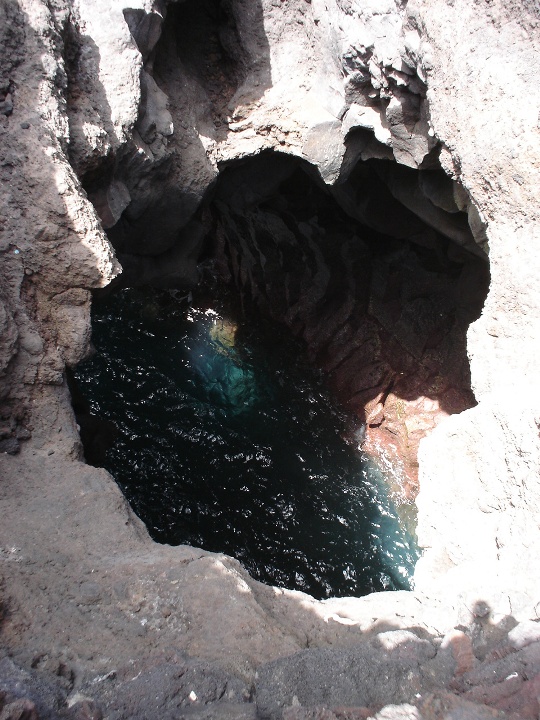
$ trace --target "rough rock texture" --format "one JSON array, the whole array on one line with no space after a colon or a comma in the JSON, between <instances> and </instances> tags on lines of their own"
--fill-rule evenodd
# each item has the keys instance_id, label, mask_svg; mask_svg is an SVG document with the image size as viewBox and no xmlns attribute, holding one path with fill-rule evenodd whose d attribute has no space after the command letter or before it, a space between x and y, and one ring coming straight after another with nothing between
<instances>
[{"instance_id":1,"label":"rough rock texture","mask_svg":"<svg viewBox=\"0 0 540 720\"><path fill-rule=\"evenodd\" d=\"M422 454L420 484L427 494L420 498L420 532L435 524L425 516L441 514L441 524L423 540L428 547L423 563L437 565L439 577L449 571L445 581L461 584L472 594L481 577L496 597L499 588L511 586L510 602L513 609L538 596L529 570L536 565L529 553L538 536L536 489L538 481L538 384L533 359L539 340L539 307L533 278L538 276L539 257L533 249L538 231L537 185L531 174L538 163L538 106L525 90L529 78L538 74L537 37L538 17L530 7L493 5L482 20L464 3L455 3L451 14L465 30L458 46L438 33L448 8L438 2L428 22L433 80L429 96L432 120L448 146L448 168L460 173L488 224L491 279L490 291L481 317L471 328L467 337L473 384L479 406L456 419L446 420L432 439L427 440ZM455 102L462 92L472 86L482 99L482 112L474 102ZM522 539L511 551L512 522L523 523ZM441 450L456 470L441 475ZM451 581L456 562L466 561L467 569ZM458 436L466 437L464 457L457 457ZM488 61L492 51L503 61L494 65ZM452 496L452 510L444 510L445 500ZM507 564L510 555L517 566L511 572ZM475 530L470 546L472 526Z\"/></svg>"},{"instance_id":2,"label":"rough rock texture","mask_svg":"<svg viewBox=\"0 0 540 720\"><path fill-rule=\"evenodd\" d=\"M430 549L418 563L415 575L417 587L432 588L439 582L447 593L447 587L462 588L466 602L474 602L474 588L482 586L484 600L509 613L518 611L540 595L536 574L531 572L531 558L527 549L535 547L540 538L538 508L540 503L537 462L540 455L540 424L538 396L533 393L517 402L514 394L504 387L485 396L480 406L444 421L423 443L420 460L424 468L418 500L419 515L418 536L421 545ZM523 545L523 550L516 552L516 547ZM509 587L513 588L510 594L505 591Z\"/></svg>"},{"instance_id":3,"label":"rough rock texture","mask_svg":"<svg viewBox=\"0 0 540 720\"><path fill-rule=\"evenodd\" d=\"M175 2L79 0L0 0L0 394L1 410L0 637L6 656L0 662L0 718L254 717L496 718L538 717L537 577L539 442L537 350L540 345L538 182L539 153L538 12L535 3L495 0L376 0L244 0ZM482 262L489 250L491 281L482 316L468 329L467 346L477 406L440 422L420 451L419 536L426 551L418 567L416 592L317 603L307 596L258 585L232 560L193 549L153 545L106 472L83 465L63 371L88 353L90 289L104 287L120 272L104 228L126 269L125 282L150 281L187 288L196 281L207 219L200 209L221 169L265 150L278 150L311 163L345 212L372 230L435 248L412 224L396 230L410 215ZM391 204L384 213L371 210L375 197L363 187L358 161L389 160L383 180ZM366 689L364 659L382 670Z\"/></svg>"},{"instance_id":4,"label":"rough rock texture","mask_svg":"<svg viewBox=\"0 0 540 720\"><path fill-rule=\"evenodd\" d=\"M230 167L218 181L207 212L213 217L215 267L220 277L237 288L244 311L255 309L285 324L304 341L311 362L323 369L327 384L363 429L363 449L394 468L397 493L413 502L417 488L418 442L445 416L474 406L466 347L466 332L470 322L479 316L489 281L487 263L475 255L463 251L393 199L384 180L393 174L387 162L369 161L354 171L354 182L341 185L340 190L362 198L364 224L347 214L323 186L318 185L309 166L296 163L291 158L273 153ZM405 172L411 183L439 182L442 171ZM383 203L389 215L379 213Z\"/></svg>"},{"instance_id":5,"label":"rough rock texture","mask_svg":"<svg viewBox=\"0 0 540 720\"><path fill-rule=\"evenodd\" d=\"M0 370L0 400L4 402L2 436L23 439L28 436L28 424L33 422L28 415L29 401L47 385L62 385L64 367L78 362L87 353L90 337L89 319L90 289L106 285L118 271L118 266L93 207L85 197L78 179L66 156L69 135L64 94L67 81L62 55L62 27L66 17L61 9L54 17L45 6L38 3L7 3L2 3L2 81L12 87L13 106L9 113L0 114L2 195L0 200L2 229L1 243Z\"/></svg>"},{"instance_id":6,"label":"rough rock texture","mask_svg":"<svg viewBox=\"0 0 540 720\"><path fill-rule=\"evenodd\" d=\"M471 610L461 601L452 608L418 593L399 592L318 602L303 593L275 589L253 581L235 560L192 548L155 546L105 472L66 459L63 453L25 446L18 457L0 457L2 508L6 510L0 533L2 553L2 646L11 655L0 660L0 695L8 707L17 702L34 703L38 718L159 717L241 718L319 717L313 707L326 708L320 717L385 717L383 706L396 705L402 714L416 712L421 719L445 717L441 708L450 706L472 718L537 718L540 663L539 623L517 622L512 616L495 616L479 605ZM343 716L341 707L357 708Z\"/></svg>"}]
</instances>

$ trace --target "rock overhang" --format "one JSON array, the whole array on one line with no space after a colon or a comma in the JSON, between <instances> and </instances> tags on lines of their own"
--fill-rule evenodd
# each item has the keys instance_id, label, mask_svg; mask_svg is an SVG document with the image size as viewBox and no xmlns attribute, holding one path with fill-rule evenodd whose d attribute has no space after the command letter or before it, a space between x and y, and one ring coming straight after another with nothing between
<instances>
[{"instance_id":1,"label":"rock overhang","mask_svg":"<svg viewBox=\"0 0 540 720\"><path fill-rule=\"evenodd\" d=\"M268 89L253 106L238 104L234 122L248 122L236 130L240 151L232 152L233 130L217 143L207 124L197 139L203 149L183 167L186 202L178 212L173 234L200 203L201 190L215 179L218 164L271 147L302 155L310 123L296 123L287 106L311 108L306 91L320 88L320 114L313 113L336 146L343 94L338 58L354 36L362 37L357 54L349 53L354 66L349 92L355 105L369 73L370 111L348 117L350 141L373 128L380 157L388 153L387 134L392 129L406 165L414 164L435 138L442 142L440 161L447 175L465 187L468 205L477 209L476 228L487 222L492 280L484 313L468 332L468 346L478 407L441 425L435 439L426 442L423 471L435 484L440 480L439 462L458 437L467 438L468 422L475 428L496 424L502 434L496 457L502 485L509 493L490 513L501 528L493 537L495 548L504 540L504 554L520 556L519 583L510 582L507 570L498 577L497 554L489 540L480 544L493 558L492 607L506 614L509 605L501 596L511 596L513 614L532 618L537 591L527 583L526 569L534 566L534 553L521 536L500 525L508 508L516 504L512 493L524 494L517 486L536 488L538 475L534 394L536 349L540 335L538 297L535 288L539 262L534 243L537 232L537 182L533 173L538 153L537 114L532 87L538 74L533 10L517 13L515 5L492 7L485 13L457 0L454 4L414 2L404 8L391 5L382 13L350 3L323 10L319 3L298 3L304 25L284 27L284 22L297 6L263 2L263 25L274 53L270 75L278 90ZM75 247L94 233L97 252L81 262L80 252L69 253L71 263L58 271L58 252L47 259L48 250L27 249L20 239L22 221L12 227L18 255L4 255L6 328L19 324L21 336L33 330L45 341L45 361L38 344L7 342L5 356L11 408L17 407L19 422L24 422L27 397L34 399L32 447L38 452L75 452L76 437L65 394L53 384L61 382L63 361L75 362L87 343L88 299L62 294L73 285L91 288L114 274L101 229L62 153L68 138L60 90L54 87L50 68L62 65L61 54L53 50L61 11L53 18L38 4L26 0L20 5L31 19L25 51L34 52L33 36L53 38L43 44L51 65L44 76L40 99L14 70L13 112L2 125L10 138L24 115L24 122L50 138L57 167L67 180L61 184L72 205L65 225L65 209L50 218L49 231L37 237L37 243L68 231ZM96 110L89 111L89 138L72 134L72 152L79 155L79 167L91 166L129 137L139 109L139 69L141 62L127 33L120 3L111 5L109 21L97 23L92 2L80 2L82 31L100 50L100 88L111 108L125 102L113 131ZM436 527L439 567L449 572L441 594L455 593L456 566L456 525L461 509L457 502L443 528ZM488 592L487 586L478 587L478 570L487 567L484 553L468 555L468 573L456 573L463 591L455 602L468 609L476 595ZM321 50L319 63L311 63L313 45L306 50L306 80L294 67L291 97L287 95L287 47L296 49L290 56L298 63L308 8L313 13L308 40ZM135 133L133 152L125 154L124 163L163 169L167 162L160 139L154 151ZM412 69L417 72L420 105L429 111L407 128L409 110L398 98ZM63 418L60 444L52 442L45 414L53 405ZM518 460L519 482L514 482L509 457L526 447L526 462ZM114 219L127 196L122 190L107 197ZM491 481L481 463L475 469L484 493ZM536 511L525 500L518 504L527 524ZM327 90L317 74L326 63L332 77ZM29 183L28 200L18 201L21 208L31 205L39 194ZM44 286L33 290L26 270L43 278ZM452 488L462 469L457 459L447 487ZM489 397L504 386L504 402L492 404ZM435 491L431 513L446 512ZM459 44L445 29L450 24L461 31ZM312 157L326 174L324 151ZM51 108L49 115L36 110L38 100ZM176 196L165 193L161 213ZM388 98L386 85L396 88L395 99ZM53 159L50 152L41 159L48 168ZM347 41L341 42L339 24L346 29ZM154 102L154 112L163 112L163 103ZM330 162L327 176L333 179L335 171ZM123 182L131 198L136 197L128 183ZM489 57L503 57L504 62L493 63ZM378 109L388 101L389 114ZM8 464L6 473L15 473L15 465ZM126 77L117 93L115 82ZM95 277L95 262L99 265L99 282ZM488 448L482 457L494 459ZM146 211L143 202L135 214ZM391 47L399 36L397 52Z\"/></svg>"}]
</instances>

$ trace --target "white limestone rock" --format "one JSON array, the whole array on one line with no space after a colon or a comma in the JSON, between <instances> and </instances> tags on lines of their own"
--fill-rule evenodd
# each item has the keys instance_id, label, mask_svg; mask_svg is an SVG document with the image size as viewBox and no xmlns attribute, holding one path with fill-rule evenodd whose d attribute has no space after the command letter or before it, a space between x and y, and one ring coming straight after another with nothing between
<instances>
[{"instance_id":1,"label":"white limestone rock","mask_svg":"<svg viewBox=\"0 0 540 720\"><path fill-rule=\"evenodd\" d=\"M479 406L446 420L421 444L420 457L421 476L420 480L418 538L420 545L426 549L417 566L415 576L416 588L427 591L439 587L446 593L457 592L469 598L468 602L487 601L495 610L527 618L531 607L539 599L540 587L534 569L537 565L536 549L540 538L540 486L538 482L538 460L540 456L539 413L539 393L533 387L516 385L511 393L502 388L483 399Z\"/></svg>"}]
</instances>

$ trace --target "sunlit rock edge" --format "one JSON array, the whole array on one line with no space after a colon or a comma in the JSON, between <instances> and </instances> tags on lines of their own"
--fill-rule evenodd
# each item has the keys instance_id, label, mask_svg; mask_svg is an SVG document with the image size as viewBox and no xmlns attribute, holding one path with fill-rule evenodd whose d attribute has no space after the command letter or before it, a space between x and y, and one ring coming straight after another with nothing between
<instances>
[{"instance_id":1,"label":"sunlit rock edge","mask_svg":"<svg viewBox=\"0 0 540 720\"><path fill-rule=\"evenodd\" d=\"M349 46L370 50L369 72L373 88L406 57L428 88L422 119L408 135L388 118L371 116L361 121L404 164L415 167L435 137L442 142L442 165L463 187L482 220L489 247L491 286L482 316L469 330L468 348L477 407L443 421L420 446L419 539L427 550L417 569L416 591L318 603L296 593L259 586L231 559L188 548L170 548L153 545L106 472L84 466L63 377L63 366L76 364L88 350L90 289L106 285L120 271L101 224L77 177L99 166L100 159L140 141L142 54L133 41L119 3L77 2L74 7L23 0L2 3L2 188L0 394L4 404L2 434L20 453L0 455L2 507L2 642L18 666L55 677L70 698L94 678L115 672L118 687L136 673L186 654L251 683L257 667L305 648L357 645L384 631L405 628L439 639L459 625L475 650L460 678L489 656L490 643L499 643L511 657L516 650L508 639L513 621L537 620L539 428L536 352L540 344L538 190L537 17L520 4L409 2L406 7L312 2L237 4L247 28L259 12L271 68L256 63L229 101L238 101L226 130L216 137L200 132L197 148L187 143L182 156L186 197L201 197L222 162L273 148L307 158L331 184L340 172L346 104L343 81L336 60ZM165 156L170 127L163 99L147 80L145 113L156 112L151 148L143 139L135 152L153 163ZM65 49L69 22L79 29L83 59L77 65L81 90L69 117ZM448 674L424 671L417 693L450 686L456 667ZM121 213L128 196L118 184L109 192L109 212ZM252 35L244 50L252 59L263 53L260 35ZM251 83L265 86L253 106L242 104L242 94L253 97ZM114 708L113 698L99 685L96 701ZM388 702L415 701L407 696L388 687ZM160 7L134 1L132 8L160 14ZM283 693L283 703L306 705L310 702ZM378 696L363 702L376 710L387 701ZM279 716L271 704L259 710L265 717ZM436 717L426 700L417 712ZM444 641L430 641L439 658ZM415 655L416 668L428 661Z\"/></svg>"}]
</instances>

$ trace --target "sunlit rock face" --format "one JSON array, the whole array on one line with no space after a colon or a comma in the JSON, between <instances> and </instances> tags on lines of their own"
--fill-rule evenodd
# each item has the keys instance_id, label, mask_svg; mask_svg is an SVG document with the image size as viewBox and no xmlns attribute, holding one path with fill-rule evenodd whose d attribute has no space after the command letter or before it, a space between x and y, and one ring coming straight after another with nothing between
<instances>
[{"instance_id":1,"label":"sunlit rock face","mask_svg":"<svg viewBox=\"0 0 540 720\"><path fill-rule=\"evenodd\" d=\"M532 3L411 0L407 3L316 0L153 3L148 0L125 2L20 0L0 3L0 96L1 166L0 396L2 403L2 546L7 551L2 589L12 616L2 618L2 638L30 666L64 668L67 655L99 675L113 670L102 650L110 642L109 626L122 627L114 656L126 661L164 647L166 633L182 651L253 672L256 665L311 645L354 642L383 615L392 617L393 627L474 623L475 631L501 630L500 615L536 620L537 589L532 581L539 543L537 490L539 471L537 350L540 345L540 309L538 83L540 61L537 8ZM489 252L490 285L483 311L467 330L466 348L476 406L441 421L420 448L419 534L426 551L417 572L417 595L323 606L257 587L227 560L199 556L190 549L155 549L128 512L106 473L77 464L80 448L63 373L65 365L76 365L90 348L90 290L108 285L119 272L105 228L124 267L124 285L142 282L188 288L198 280L199 261L210 258L208 232L239 224L231 202L214 209L210 194L229 164L273 150L307 163L348 218L398 243L402 254L377 256L364 235L354 230L370 254L372 302L361 297L375 323L391 322L415 359L409 323L424 314L426 296L403 295L392 281L395 267L412 269L424 288L439 271L431 264L416 275L425 248L438 262L460 265L459 281L471 298L479 286L476 276L437 242L425 246L426 225L472 256L471 269ZM391 409L393 391L367 410L372 426ZM456 611L436 623L425 590ZM88 612L79 612L71 595L83 576L102 588L103 604L92 585L73 595ZM251 227L268 227L268 209L255 200ZM462 316L455 276L446 275L444 297L458 297L455 316ZM295 219L294 242L325 227L320 217L301 233ZM316 262L302 277L312 280L325 243L306 254ZM396 222L396 204L386 205L388 193L413 215ZM372 212L377 200L382 182L386 194L382 209ZM229 621L211 625L226 605ZM385 349L384 363L402 357ZM424 384L413 390L432 400ZM437 347L435 332L423 348ZM66 613L54 614L61 596ZM168 576L172 564L183 580ZM231 274L231 256L221 267ZM373 174L375 161L387 164ZM59 647L56 661L47 653Z\"/></svg>"},{"instance_id":2,"label":"sunlit rock face","mask_svg":"<svg viewBox=\"0 0 540 720\"><path fill-rule=\"evenodd\" d=\"M411 259L377 260L371 282L370 317L399 340L397 352L386 342L377 371L391 365L392 386L383 373L371 381L361 412L370 420L369 444L403 460L411 486L415 486L416 444L446 413L460 411L474 403L466 378L465 332L476 402L499 385L515 387L514 398L525 397L535 382L531 359L538 341L538 302L534 279L539 261L533 250L536 181L530 171L537 153L537 114L526 79L535 77L538 59L534 51L534 12L498 5L485 14L465 3L387 3L383 8L361 3L191 3L138 5L121 18L120 8L112 8L108 37L123 37L126 20L144 67L139 116L131 140L104 162L105 176L80 172L91 197L110 198L108 217L116 217L129 195L131 199L109 231L125 269L124 284L140 281L187 287L197 280L197 261L207 256L212 219L201 204L217 178L230 163L271 149L311 163L347 216L378 233L406 243L418 259L418 244L437 256L437 263L461 265L458 278L447 279L442 296L456 298L455 313L443 302L444 327L440 315L427 308L434 268L410 271ZM452 381L440 379L444 359L439 338L447 334L463 359L447 371ZM483 316L466 330L478 315L487 281L485 258L489 244L491 283ZM103 72L99 79L115 107L112 77ZM429 356L429 372L419 379L418 353ZM453 243L451 257L425 228ZM437 471L425 467L426 482L437 484ZM86 13L92 15L92 2L81 3L81 27ZM395 282L396 265L401 273L408 263L407 281ZM205 55L197 38L208 37L211 50ZM509 67L517 67L519 82L508 81ZM429 513L438 513L435 490ZM127 66L119 62L114 85ZM505 57L508 62L493 64L494 56ZM424 296L414 295L419 281ZM352 368L348 379L363 374ZM466 40L455 42L462 29ZM357 385L349 395L365 390ZM462 252L471 256L464 266Z\"/></svg>"}]
</instances>

